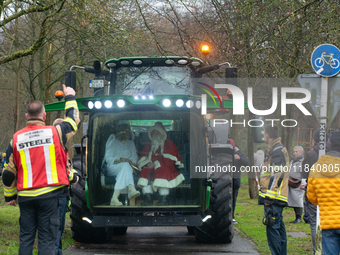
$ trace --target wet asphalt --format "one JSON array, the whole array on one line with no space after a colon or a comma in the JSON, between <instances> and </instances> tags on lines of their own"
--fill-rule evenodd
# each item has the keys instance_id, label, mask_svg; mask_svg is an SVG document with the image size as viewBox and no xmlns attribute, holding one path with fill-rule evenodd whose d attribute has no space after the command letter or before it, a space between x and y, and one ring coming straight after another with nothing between
<instances>
[{"instance_id":1,"label":"wet asphalt","mask_svg":"<svg viewBox=\"0 0 340 255\"><path fill-rule=\"evenodd\" d=\"M252 255L259 254L252 242L246 238L242 238L235 230L235 235L231 244L203 244L197 243L195 237L192 235L188 234L186 227L129 227L126 234L122 236L113 236L110 243L104 244L91 244L75 243L75 245L64 250L63 255L95 255L118 254L143 255L170 254L168 255L177 254L185 255L190 254L206 255L208 254L219 255L225 254L232 255L238 255L242 254L247 255Z\"/></svg>"}]
</instances>

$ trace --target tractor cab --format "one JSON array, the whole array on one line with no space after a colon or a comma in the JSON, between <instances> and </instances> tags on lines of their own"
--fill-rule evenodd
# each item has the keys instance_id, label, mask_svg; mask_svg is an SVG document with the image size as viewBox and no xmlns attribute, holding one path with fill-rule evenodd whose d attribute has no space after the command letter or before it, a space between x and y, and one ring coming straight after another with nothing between
<instances>
[{"instance_id":1,"label":"tractor cab","mask_svg":"<svg viewBox=\"0 0 340 255\"><path fill-rule=\"evenodd\" d=\"M232 101L218 97L220 103L216 103L215 97L201 97L202 91L210 92L205 89L197 90L197 81L203 74L219 68L223 64L204 67L203 62L197 58L175 57L129 57L109 60L104 63L108 70L102 70L100 62L96 61L92 67L82 67L76 66L71 68L80 68L96 76L88 83L94 90L93 96L77 99L79 110L87 113L89 117L81 144L86 140L86 148L82 149L80 155L75 155L73 162L75 168L82 177L81 181L72 188L71 213L73 239L82 242L105 242L110 234L125 233L128 226L187 226L190 233L195 233L196 239L202 242L225 243L231 242L233 237L232 216L232 173L226 170L232 163L233 148L224 144L229 132L225 129L211 129L205 111L217 111ZM119 197L119 205L110 202L119 178L112 169L112 164L120 163L116 160L110 163L108 158L112 156L110 148L117 139L121 142L130 144L136 159L129 163L133 171L133 183L141 195L130 199L128 190L121 190ZM148 160L156 154L162 159L154 161L154 172L159 167L174 167L173 178L166 183L169 192L165 202L159 203L162 195L155 184L158 180L149 175L141 180L142 170L148 165L138 164L144 156ZM172 146L166 146L166 141L154 142L150 131L155 124L163 126L166 139L171 141ZM65 85L76 88L76 72L72 70L65 73ZM119 128L123 125L128 126L130 135L124 141L119 139ZM44 106L46 111L63 110L63 101ZM146 186L152 187L152 202L146 205L147 194L142 189ZM212 171L215 167L216 159L223 159L224 170L219 172ZM212 152L217 152L218 157L213 157ZM160 147L159 151L151 150Z\"/></svg>"},{"instance_id":2,"label":"tractor cab","mask_svg":"<svg viewBox=\"0 0 340 255\"><path fill-rule=\"evenodd\" d=\"M120 199L124 206L114 206L110 205L110 201L116 182L116 176L113 176L112 171L108 165L108 160L105 160L105 154L109 157L110 149L117 133L117 128L122 124L127 124L130 128L131 134L129 140L133 142L136 155L140 159L132 163L134 182L136 186L139 182L140 174L143 167L137 164L140 160L143 150L147 150L152 146L149 129L154 126L156 122L161 123L165 129L167 139L174 143L177 148L165 148L164 154L169 158L176 156L179 158L173 160L176 171L177 178L172 180L173 184L169 182L170 193L165 206L157 206L157 210L168 210L169 207L176 208L186 208L189 210L201 210L205 200L204 192L199 189L204 189L203 183L207 177L206 172L203 178L199 178L191 179L190 171L195 171L195 166L206 165L205 159L207 158L205 147L205 139L190 139L190 134L193 132L204 134L205 124L199 113L191 111L188 109L183 110L182 107L165 107L161 104L154 103L156 101L161 102L165 100L171 100L173 105L178 100L184 100L173 97L161 97L155 96L154 100L146 99L143 105L139 104L135 107L131 106L124 110L99 111L91 115L89 122L88 143L87 162L90 167L87 167L87 173L89 193L89 203L94 211L113 208L116 210L124 211L139 210L145 198L143 194L135 199L128 199L127 190L122 190ZM147 207L154 207L160 198L157 190L154 190L152 197L153 203ZM121 100L137 100L132 97L121 97ZM153 179L149 183L136 188L142 189L143 186L152 185ZM147 106L147 111L141 109ZM172 162L163 162L167 164ZM178 155L175 154L177 149Z\"/></svg>"}]
</instances>

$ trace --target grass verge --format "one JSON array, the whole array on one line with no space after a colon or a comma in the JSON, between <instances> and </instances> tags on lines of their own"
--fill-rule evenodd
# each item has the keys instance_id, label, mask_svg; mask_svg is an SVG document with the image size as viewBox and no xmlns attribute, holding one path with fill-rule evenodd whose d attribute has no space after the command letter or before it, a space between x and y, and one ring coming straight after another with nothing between
<instances>
[{"instance_id":1,"label":"grass verge","mask_svg":"<svg viewBox=\"0 0 340 255\"><path fill-rule=\"evenodd\" d=\"M237 203L235 211L235 220L239 223L235 225L235 229L243 236L245 235L254 242L258 251L262 254L271 254L268 246L266 234L266 228L262 223L262 219L264 215L264 207L257 204L257 199L253 200L249 199L248 184L248 178L242 178L241 182L242 184L237 199ZM288 223L295 219L294 209L286 207L283 211L283 219L285 224L286 232L303 232L307 234L307 237L295 238L287 234L287 254L291 255L312 254L313 250L310 228L310 225L302 223L298 224Z\"/></svg>"},{"instance_id":2,"label":"grass verge","mask_svg":"<svg viewBox=\"0 0 340 255\"><path fill-rule=\"evenodd\" d=\"M19 247L19 234L20 230L19 221L20 213L18 205L14 207L7 204L4 199L3 186L2 180L0 180L0 254L9 255L17 254ZM65 230L63 236L63 247L64 249L73 244L74 240L72 239L72 235L70 227L71 225L71 221L68 212L66 216ZM36 238L33 250L33 254L36 255L38 254L37 243L37 238Z\"/></svg>"}]
</instances>

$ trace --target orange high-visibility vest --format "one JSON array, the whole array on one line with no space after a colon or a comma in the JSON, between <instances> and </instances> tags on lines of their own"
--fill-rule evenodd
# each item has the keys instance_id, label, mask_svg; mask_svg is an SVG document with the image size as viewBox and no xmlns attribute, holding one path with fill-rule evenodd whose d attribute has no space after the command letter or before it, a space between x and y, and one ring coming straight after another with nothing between
<instances>
[{"instance_id":1,"label":"orange high-visibility vest","mask_svg":"<svg viewBox=\"0 0 340 255\"><path fill-rule=\"evenodd\" d=\"M17 168L17 188L19 195L22 190L38 189L44 187L65 185L69 184L66 166L65 162L66 162L65 152L61 145L57 131L54 126L34 125L30 125L14 134L13 139L13 148L14 162ZM39 191L37 194L32 194L32 196L40 195ZM53 189L48 189L52 191Z\"/></svg>"}]
</instances>

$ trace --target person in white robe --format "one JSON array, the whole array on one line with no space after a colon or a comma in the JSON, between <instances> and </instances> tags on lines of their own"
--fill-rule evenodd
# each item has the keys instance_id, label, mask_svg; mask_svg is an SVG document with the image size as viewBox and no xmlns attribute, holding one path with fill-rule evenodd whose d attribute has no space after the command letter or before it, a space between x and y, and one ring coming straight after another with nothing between
<instances>
[{"instance_id":1,"label":"person in white robe","mask_svg":"<svg viewBox=\"0 0 340 255\"><path fill-rule=\"evenodd\" d=\"M116 134L111 134L106 143L105 154L103 164L106 164L106 171L105 175L110 176L116 176L116 182L114 188L114 192L111 200L110 205L115 206L119 206L124 205L118 200L120 193L128 193L129 200L130 199L140 196L140 192L135 189L134 181L133 176L133 169L132 165L136 165L138 158L136 148L134 142L130 140L131 132L129 124L120 124L117 128Z\"/></svg>"}]
</instances>

